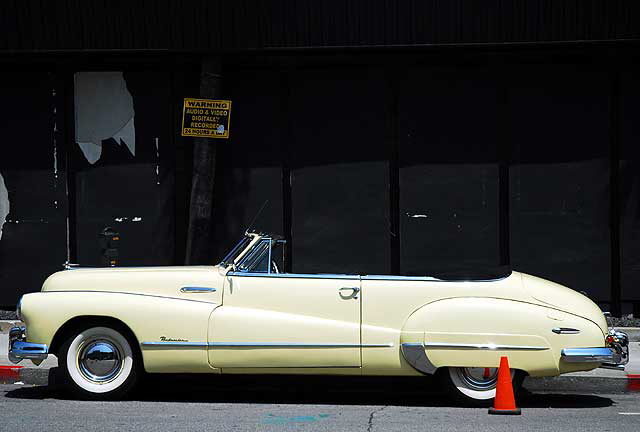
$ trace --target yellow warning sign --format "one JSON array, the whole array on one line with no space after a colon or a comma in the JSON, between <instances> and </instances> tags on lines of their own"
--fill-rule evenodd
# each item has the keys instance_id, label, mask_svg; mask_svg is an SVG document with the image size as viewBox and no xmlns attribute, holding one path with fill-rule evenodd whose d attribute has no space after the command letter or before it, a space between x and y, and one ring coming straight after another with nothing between
<instances>
[{"instance_id":1,"label":"yellow warning sign","mask_svg":"<svg viewBox=\"0 0 640 432\"><path fill-rule=\"evenodd\" d=\"M220 100L200 99L184 98L182 126L182 136L186 136L212 138L228 138L230 121L231 107L232 102L228 100Z\"/></svg>"}]
</instances>

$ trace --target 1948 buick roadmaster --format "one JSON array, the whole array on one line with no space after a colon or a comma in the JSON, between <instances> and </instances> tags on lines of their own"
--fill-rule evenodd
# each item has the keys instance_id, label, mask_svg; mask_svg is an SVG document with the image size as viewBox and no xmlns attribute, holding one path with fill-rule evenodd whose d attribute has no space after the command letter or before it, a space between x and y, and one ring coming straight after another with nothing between
<instances>
[{"instance_id":1,"label":"1948 buick roadmaster","mask_svg":"<svg viewBox=\"0 0 640 432\"><path fill-rule=\"evenodd\" d=\"M303 374L418 376L434 373L443 387L459 400L480 404L494 397L500 356L508 356L515 388L525 376L548 376L603 367L623 369L628 360L628 339L624 333L609 330L601 309L584 295L557 284L525 274L510 271L490 279L448 280L443 277L415 277L280 273L274 252L284 241L265 234L248 233L218 266L76 269L55 273L46 280L41 292L24 295L17 310L26 327L12 328L9 345L9 358L16 363L27 358L38 364L50 354L58 356L60 375L67 389L79 397L99 399L120 397L131 389L140 373Z\"/></svg>"}]
</instances>

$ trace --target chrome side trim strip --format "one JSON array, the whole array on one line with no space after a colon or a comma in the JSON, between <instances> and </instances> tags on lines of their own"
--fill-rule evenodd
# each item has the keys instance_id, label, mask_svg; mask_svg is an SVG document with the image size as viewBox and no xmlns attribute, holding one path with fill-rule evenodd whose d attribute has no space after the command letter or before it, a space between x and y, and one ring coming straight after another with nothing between
<instances>
[{"instance_id":1,"label":"chrome side trim strip","mask_svg":"<svg viewBox=\"0 0 640 432\"><path fill-rule=\"evenodd\" d=\"M552 329L552 332L556 334L579 334L580 330L578 329L557 327Z\"/></svg>"},{"instance_id":2,"label":"chrome side trim strip","mask_svg":"<svg viewBox=\"0 0 640 432\"><path fill-rule=\"evenodd\" d=\"M386 348L393 347L394 343L374 344L358 344L336 343L289 343L267 342L262 343L246 342L209 342L163 341L154 341L152 342L142 342L141 346L167 346L190 347L231 348L341 348ZM427 344L416 343L403 343L401 348L412 350L416 348L426 349L466 349L489 350L514 350L535 351L548 350L548 347L507 345L483 344L425 343Z\"/></svg>"},{"instance_id":3,"label":"chrome side trim strip","mask_svg":"<svg viewBox=\"0 0 640 432\"><path fill-rule=\"evenodd\" d=\"M305 279L334 279L357 280L372 280L395 281L427 281L449 283L466 283L471 282L476 283L493 282L503 280L509 277L510 275L494 279L470 280L445 280L427 276L423 277L417 276L399 276L377 275L366 275L328 274L305 274L283 273L258 273L237 271L228 273L229 276L258 277L292 278Z\"/></svg>"},{"instance_id":4,"label":"chrome side trim strip","mask_svg":"<svg viewBox=\"0 0 640 432\"><path fill-rule=\"evenodd\" d=\"M217 292L216 288L206 287L185 286L180 289L181 292L186 293L194 293L213 292Z\"/></svg>"},{"instance_id":5,"label":"chrome side trim strip","mask_svg":"<svg viewBox=\"0 0 640 432\"><path fill-rule=\"evenodd\" d=\"M365 275L361 276L361 280L377 280L400 281L427 281L444 282L448 281L440 279L430 276L409 276L387 275Z\"/></svg>"},{"instance_id":6,"label":"chrome side trim strip","mask_svg":"<svg viewBox=\"0 0 640 432\"><path fill-rule=\"evenodd\" d=\"M312 279L335 279L356 280L360 280L360 275L350 275L328 274L304 274L282 273L262 273L240 272L235 272L229 272L228 275L230 276L253 277L261 277L284 278Z\"/></svg>"},{"instance_id":7,"label":"chrome side trim strip","mask_svg":"<svg viewBox=\"0 0 640 432\"><path fill-rule=\"evenodd\" d=\"M162 347L194 347L207 348L207 342L196 342L174 341L155 341L153 342L142 342L140 346L155 347L153 346Z\"/></svg>"},{"instance_id":8,"label":"chrome side trim strip","mask_svg":"<svg viewBox=\"0 0 640 432\"><path fill-rule=\"evenodd\" d=\"M357 344L335 343L270 343L234 342L233 343L219 342L208 343L209 347L219 348L234 347L255 347L260 348L264 347L269 348L362 348L374 348L393 347L393 343L381 344Z\"/></svg>"},{"instance_id":9,"label":"chrome side trim strip","mask_svg":"<svg viewBox=\"0 0 640 432\"><path fill-rule=\"evenodd\" d=\"M214 304L218 304L207 299L203 297L200 301L192 298L187 299L187 298L176 297L147 294L139 293L128 292L108 291L95 291L85 290L63 291L57 291L53 290L51 291L41 291L46 294L53 293L67 293L71 292L76 293L83 292L81 293L100 294L116 294L129 295L149 297L181 301L196 302Z\"/></svg>"},{"instance_id":10,"label":"chrome side trim strip","mask_svg":"<svg viewBox=\"0 0 640 432\"><path fill-rule=\"evenodd\" d=\"M503 278L482 280L454 281L438 279L433 277L404 276L366 275L362 276L356 275L334 274L304 274L282 273L262 273L240 272L228 272L228 276L259 277L292 278L305 279L334 279L357 280L377 280L400 281L427 281L449 283L464 283L471 282L476 283L493 282L505 279L510 276L501 277Z\"/></svg>"},{"instance_id":11,"label":"chrome side trim strip","mask_svg":"<svg viewBox=\"0 0 640 432\"><path fill-rule=\"evenodd\" d=\"M487 344L474 344L452 343L436 343L430 342L425 344L426 349L462 349L485 350L508 350L531 351L537 351L548 350L548 347L532 346L507 345Z\"/></svg>"},{"instance_id":12,"label":"chrome side trim strip","mask_svg":"<svg viewBox=\"0 0 640 432\"><path fill-rule=\"evenodd\" d=\"M361 280L374 280L397 281L427 281L449 283L466 283L471 282L475 283L492 282L498 281L506 279L511 276L511 272L509 275L497 278L491 279L481 279L473 280L475 279L465 280L451 280L441 279L430 276L414 276L380 275L365 275L361 276Z\"/></svg>"},{"instance_id":13,"label":"chrome side trim strip","mask_svg":"<svg viewBox=\"0 0 640 432\"><path fill-rule=\"evenodd\" d=\"M228 343L224 342L198 342L176 341L152 341L150 342L142 342L141 346L183 347L200 347L223 348L383 348L394 347L393 343L379 344L357 344L335 343L262 343L240 342L232 342Z\"/></svg>"}]
</instances>

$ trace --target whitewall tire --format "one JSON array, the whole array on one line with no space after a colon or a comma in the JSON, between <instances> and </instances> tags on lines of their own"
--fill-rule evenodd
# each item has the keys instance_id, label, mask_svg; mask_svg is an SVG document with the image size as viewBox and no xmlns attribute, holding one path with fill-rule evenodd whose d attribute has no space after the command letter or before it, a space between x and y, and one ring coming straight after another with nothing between
<instances>
[{"instance_id":1,"label":"whitewall tire","mask_svg":"<svg viewBox=\"0 0 640 432\"><path fill-rule=\"evenodd\" d=\"M443 386L452 399L465 405L478 406L490 406L496 394L496 389L498 370L497 368L463 367L449 367L438 371L440 381ZM515 393L520 387L524 378L524 373L515 370L511 370L511 376L513 387Z\"/></svg>"},{"instance_id":2,"label":"whitewall tire","mask_svg":"<svg viewBox=\"0 0 640 432\"><path fill-rule=\"evenodd\" d=\"M59 352L59 361L65 385L72 394L78 397L92 399L109 399L121 397L133 387L137 378L138 360L131 341L120 331L110 327L102 327L96 326L87 328L70 336Z\"/></svg>"}]
</instances>

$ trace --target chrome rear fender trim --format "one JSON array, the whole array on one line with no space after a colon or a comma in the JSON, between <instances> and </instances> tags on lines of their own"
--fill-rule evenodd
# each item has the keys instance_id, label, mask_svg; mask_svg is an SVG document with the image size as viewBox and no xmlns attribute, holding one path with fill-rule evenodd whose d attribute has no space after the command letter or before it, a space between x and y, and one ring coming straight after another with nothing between
<instances>
[{"instance_id":1,"label":"chrome rear fender trim","mask_svg":"<svg viewBox=\"0 0 640 432\"><path fill-rule=\"evenodd\" d=\"M534 346L505 345L491 344L472 344L450 343L439 343L430 342L426 343L401 343L401 349L403 356L408 363L417 370L423 373L429 374L433 374L437 369L429 359L427 352L428 349L444 349L467 350L482 350L505 351L539 351L548 350L548 347Z\"/></svg>"},{"instance_id":2,"label":"chrome rear fender trim","mask_svg":"<svg viewBox=\"0 0 640 432\"><path fill-rule=\"evenodd\" d=\"M498 351L496 350L515 351L539 351L548 350L548 347L538 346L502 345L494 344L490 343L486 344L474 344L452 343L437 343L429 342L424 345L428 349L457 349L480 350L491 350Z\"/></svg>"}]
</instances>

